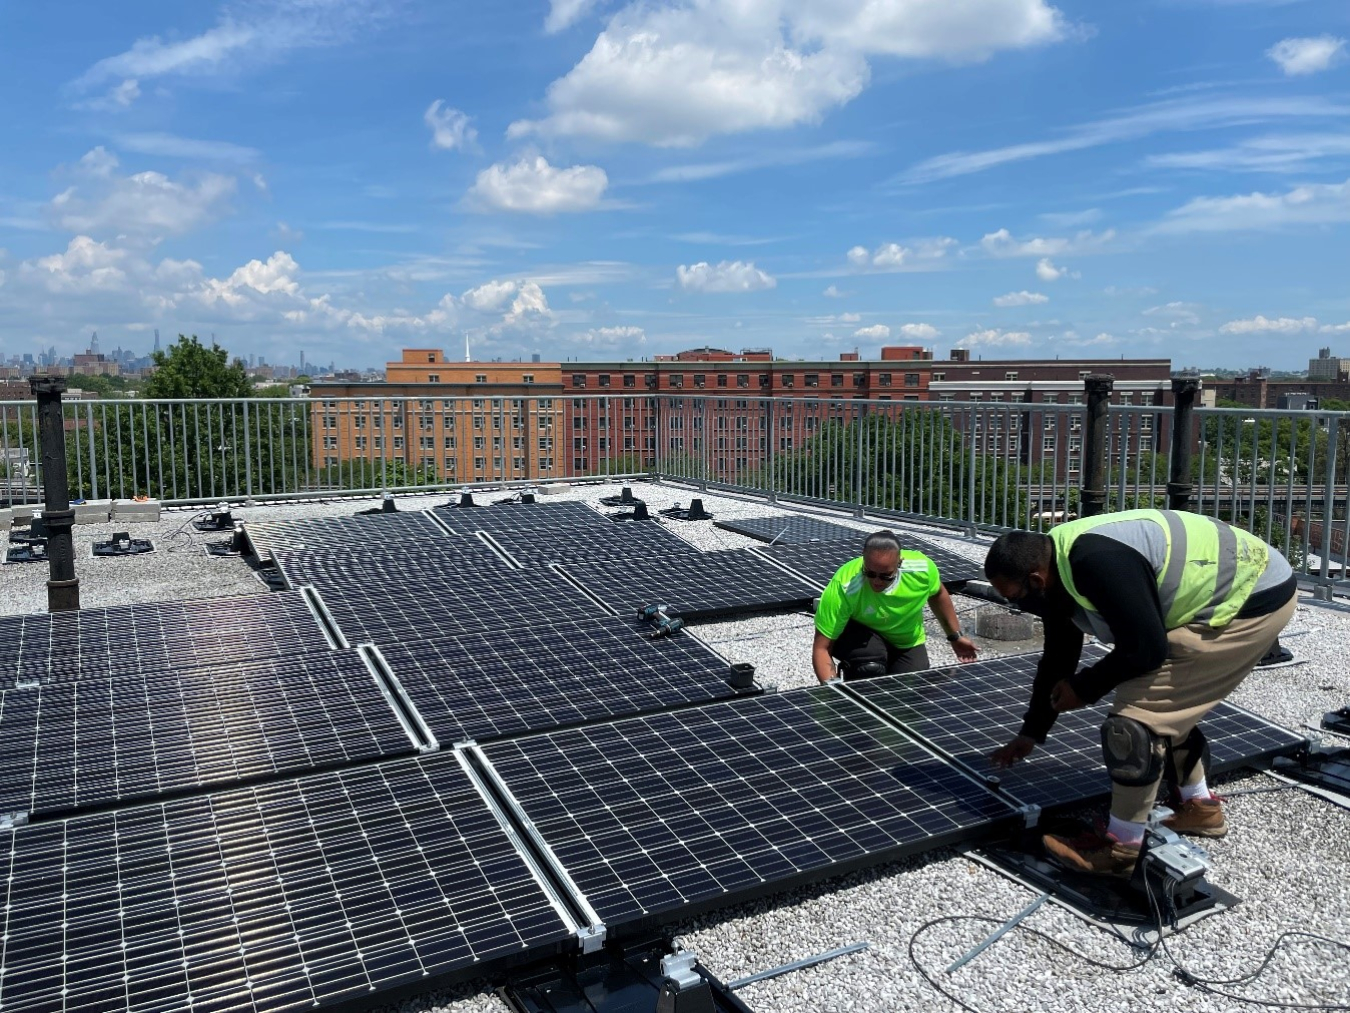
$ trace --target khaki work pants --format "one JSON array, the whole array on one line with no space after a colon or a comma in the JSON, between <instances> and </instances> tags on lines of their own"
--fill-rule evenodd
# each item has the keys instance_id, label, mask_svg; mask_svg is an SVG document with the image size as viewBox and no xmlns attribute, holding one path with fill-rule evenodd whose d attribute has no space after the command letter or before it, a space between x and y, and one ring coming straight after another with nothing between
<instances>
[{"instance_id":1,"label":"khaki work pants","mask_svg":"<svg viewBox=\"0 0 1350 1013\"><path fill-rule=\"evenodd\" d=\"M1182 745L1200 720L1242 682L1273 644L1296 610L1297 594L1284 607L1268 615L1231 621L1227 626L1217 629L1198 623L1168 631L1168 658L1158 670L1118 685L1110 713L1136 720L1170 743L1176 782L1182 784L1181 771L1193 767L1183 783L1195 784L1205 775L1200 763ZM1156 799L1161 776L1148 786L1124 786L1113 782L1111 812L1117 819L1139 823L1146 822Z\"/></svg>"}]
</instances>

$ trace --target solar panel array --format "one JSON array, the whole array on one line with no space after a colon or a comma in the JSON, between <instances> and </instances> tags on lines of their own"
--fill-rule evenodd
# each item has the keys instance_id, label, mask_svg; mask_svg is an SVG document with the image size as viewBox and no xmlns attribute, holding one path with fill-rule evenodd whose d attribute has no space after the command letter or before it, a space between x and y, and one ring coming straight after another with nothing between
<instances>
[{"instance_id":1,"label":"solar panel array","mask_svg":"<svg viewBox=\"0 0 1350 1013\"><path fill-rule=\"evenodd\" d=\"M818 591L808 583L740 549L697 553L687 557L627 558L565 564L561 570L619 614L629 614L652 603L668 605L670 613L688 620L704 619L778 609L809 607Z\"/></svg>"},{"instance_id":2,"label":"solar panel array","mask_svg":"<svg viewBox=\"0 0 1350 1013\"><path fill-rule=\"evenodd\" d=\"M794 570L821 587L826 586L839 567L861 555L862 541L857 537L837 540L757 546L750 551L762 555ZM902 548L921 552L937 564L942 582L947 586L956 585L982 576L982 565L955 552L906 533L901 536Z\"/></svg>"},{"instance_id":3,"label":"solar panel array","mask_svg":"<svg viewBox=\"0 0 1350 1013\"><path fill-rule=\"evenodd\" d=\"M222 665L206 670L153 672L0 692L0 813L48 814L273 775L410 753L413 744L384 699L374 677L355 650Z\"/></svg>"},{"instance_id":4,"label":"solar panel array","mask_svg":"<svg viewBox=\"0 0 1350 1013\"><path fill-rule=\"evenodd\" d=\"M291 587L313 585L323 590L330 587L361 587L375 598L387 588L411 587L442 590L455 586L460 580L512 575L513 569L485 543L474 537L448 538L444 542L420 547L404 543L392 545L379 552L355 552L305 549L275 550L274 560Z\"/></svg>"},{"instance_id":5,"label":"solar panel array","mask_svg":"<svg viewBox=\"0 0 1350 1013\"><path fill-rule=\"evenodd\" d=\"M790 514L772 516L724 520L714 520L713 526L777 545L800 544L819 541L837 541L843 539L852 539L859 545L867 532L858 529L819 518Z\"/></svg>"},{"instance_id":6,"label":"solar panel array","mask_svg":"<svg viewBox=\"0 0 1350 1013\"><path fill-rule=\"evenodd\" d=\"M569 527L491 532L492 539L520 563L535 566L551 563L584 562L591 559L632 557L654 561L667 558L696 558L702 554L693 545L654 522L637 522L629 524L616 524L602 519L603 528Z\"/></svg>"},{"instance_id":7,"label":"solar panel array","mask_svg":"<svg viewBox=\"0 0 1350 1013\"><path fill-rule=\"evenodd\" d=\"M190 668L327 650L329 645L302 595L295 591L269 595L142 603L76 611L0 617L0 690L32 681L43 685L120 676L124 674Z\"/></svg>"},{"instance_id":8,"label":"solar panel array","mask_svg":"<svg viewBox=\"0 0 1350 1013\"><path fill-rule=\"evenodd\" d=\"M934 746L981 773L990 773L989 756L1017 733L1026 710L1039 655L1020 655L908 675L854 681L847 688ZM1048 737L1026 760L998 773L1001 789L1020 801L1045 807L1075 804L1096 798L1110 789L1102 758L1100 731L1110 699L1093 706L1061 713ZM1221 704L1201 722L1211 748L1211 770L1222 771L1298 749L1305 741L1299 736L1227 703ZM1083 663L1089 665L1107 654L1099 644L1085 647Z\"/></svg>"},{"instance_id":9,"label":"solar panel array","mask_svg":"<svg viewBox=\"0 0 1350 1013\"><path fill-rule=\"evenodd\" d=\"M446 505L435 508L436 518L452 530L467 534L477 531L513 531L533 528L582 527L614 526L606 517L586 504L572 501L562 501L553 503L503 504L485 507L461 508Z\"/></svg>"},{"instance_id":10,"label":"solar panel array","mask_svg":"<svg viewBox=\"0 0 1350 1013\"><path fill-rule=\"evenodd\" d=\"M857 862L883 860L989 830L1014 812L1006 803L833 690L821 687L490 744L483 752L586 898L609 927L702 904L727 902L813 874L826 874Z\"/></svg>"},{"instance_id":11,"label":"solar panel array","mask_svg":"<svg viewBox=\"0 0 1350 1013\"><path fill-rule=\"evenodd\" d=\"M266 561L277 551L295 549L322 549L347 551L382 548L385 543L402 541L423 542L444 541L450 536L423 512L392 512L342 517L302 518L277 521L250 520L244 523L244 532L259 559Z\"/></svg>"},{"instance_id":12,"label":"solar panel array","mask_svg":"<svg viewBox=\"0 0 1350 1013\"><path fill-rule=\"evenodd\" d=\"M739 692L728 683L729 664L697 640L686 636L650 640L629 618L605 617L508 628L491 628L392 644L381 649L388 665L442 745L471 738L479 741L731 697Z\"/></svg>"},{"instance_id":13,"label":"solar panel array","mask_svg":"<svg viewBox=\"0 0 1350 1013\"><path fill-rule=\"evenodd\" d=\"M4 944L0 949L0 1010L62 1010L297 1010L370 997L371 993L448 972L466 970L563 942L570 932L453 756L444 757L359 768L216 794L31 825L0 836L0 910L5 918Z\"/></svg>"}]
</instances>

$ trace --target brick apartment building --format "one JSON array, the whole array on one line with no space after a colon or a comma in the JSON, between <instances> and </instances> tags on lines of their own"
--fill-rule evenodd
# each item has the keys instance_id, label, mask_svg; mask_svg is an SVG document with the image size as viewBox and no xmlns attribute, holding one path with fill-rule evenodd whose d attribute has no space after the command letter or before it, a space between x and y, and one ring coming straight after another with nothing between
<instances>
[{"instance_id":1,"label":"brick apartment building","mask_svg":"<svg viewBox=\"0 0 1350 1013\"><path fill-rule=\"evenodd\" d=\"M1272 381L1263 370L1252 369L1245 376L1210 381L1217 399L1233 402L1256 409L1282 409L1306 407L1309 398L1321 402L1329 399L1350 401L1350 378L1341 372L1337 379L1317 379L1286 381Z\"/></svg>"},{"instance_id":2,"label":"brick apartment building","mask_svg":"<svg viewBox=\"0 0 1350 1013\"><path fill-rule=\"evenodd\" d=\"M1081 416L1012 405L1080 403L1085 375L1105 372L1116 377L1114 404L1170 405L1170 360L973 360L961 349L948 360L934 360L930 351L917 346L887 346L874 361L847 353L838 360L775 360L769 350L696 349L636 362L498 363L449 362L438 350L410 349L387 368L386 383L316 383L315 460L325 464L375 455L435 468L447 480L475 481L645 470L655 465L657 453L694 462L711 476L731 480L761 467L771 450L787 452L800 447L826 420L850 420L861 410L899 413L875 402L984 401L990 408L957 413L952 420L959 430L975 429L975 448L990 454L1016 450L1025 465L1056 457L1067 475L1076 473L1081 444ZM1146 416L1130 429L1126 445L1133 451L1162 437Z\"/></svg>"}]
</instances>

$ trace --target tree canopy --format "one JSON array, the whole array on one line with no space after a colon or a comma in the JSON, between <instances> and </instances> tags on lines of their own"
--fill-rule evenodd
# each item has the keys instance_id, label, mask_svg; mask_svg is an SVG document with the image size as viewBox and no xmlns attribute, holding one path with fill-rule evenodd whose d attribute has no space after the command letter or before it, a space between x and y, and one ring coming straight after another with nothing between
<instances>
[{"instance_id":1,"label":"tree canopy","mask_svg":"<svg viewBox=\"0 0 1350 1013\"><path fill-rule=\"evenodd\" d=\"M210 348L203 346L195 334L190 337L180 334L177 341L166 350L152 353L156 369L143 390L146 399L209 398L247 398L253 396L253 388L242 360L237 358L230 362L228 352L213 342Z\"/></svg>"}]
</instances>

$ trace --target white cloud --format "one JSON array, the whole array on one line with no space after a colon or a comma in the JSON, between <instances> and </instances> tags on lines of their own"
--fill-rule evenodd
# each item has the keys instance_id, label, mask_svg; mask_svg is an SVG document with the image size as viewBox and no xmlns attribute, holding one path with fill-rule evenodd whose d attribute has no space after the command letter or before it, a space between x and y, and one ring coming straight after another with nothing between
<instances>
[{"instance_id":1,"label":"white cloud","mask_svg":"<svg viewBox=\"0 0 1350 1013\"><path fill-rule=\"evenodd\" d=\"M829 298L844 298L849 294L842 291L835 285L831 284L823 291L822 295Z\"/></svg>"},{"instance_id":2,"label":"white cloud","mask_svg":"<svg viewBox=\"0 0 1350 1013\"><path fill-rule=\"evenodd\" d=\"M869 56L884 55L915 58L981 59L1001 49L1023 48L1060 39L1065 28L1057 11L1042 0L899 0L885 5L867 0L741 0L735 5L693 0L675 4L634 3L615 14L585 57L546 91L547 117L511 124L510 136L529 134L587 136L610 141L637 141L662 146L690 146L712 136L818 122L825 113L854 99L870 82Z\"/></svg>"},{"instance_id":3,"label":"white cloud","mask_svg":"<svg viewBox=\"0 0 1350 1013\"><path fill-rule=\"evenodd\" d=\"M463 303L477 312L491 312L499 310L516 295L519 286L513 281L494 281L464 292L462 298Z\"/></svg>"},{"instance_id":4,"label":"white cloud","mask_svg":"<svg viewBox=\"0 0 1350 1013\"><path fill-rule=\"evenodd\" d=\"M665 166L653 173L647 180L652 183L683 182L695 182L773 167L804 164L818 161L860 157L874 152L878 148L874 142L865 141L838 140L819 145L763 151L754 155L712 162Z\"/></svg>"},{"instance_id":5,"label":"white cloud","mask_svg":"<svg viewBox=\"0 0 1350 1013\"><path fill-rule=\"evenodd\" d=\"M256 161L261 155L257 149L222 141L192 139L159 132L121 133L116 138L117 145L124 150L155 156L221 162L246 163Z\"/></svg>"},{"instance_id":6,"label":"white cloud","mask_svg":"<svg viewBox=\"0 0 1350 1013\"><path fill-rule=\"evenodd\" d=\"M1057 267L1049 257L1039 259L1035 269L1036 274L1039 279L1046 282L1051 282L1059 280L1065 277L1078 277L1077 273L1071 273L1067 267Z\"/></svg>"},{"instance_id":7,"label":"white cloud","mask_svg":"<svg viewBox=\"0 0 1350 1013\"><path fill-rule=\"evenodd\" d=\"M287 297L299 297L300 285L296 277L300 267L289 254L278 250L264 262L255 259L237 269L225 280L207 279L197 296L202 302L209 305L219 301L236 308L256 297L277 294Z\"/></svg>"},{"instance_id":8,"label":"white cloud","mask_svg":"<svg viewBox=\"0 0 1350 1013\"><path fill-rule=\"evenodd\" d=\"M217 24L199 35L177 40L166 40L156 36L140 38L127 51L98 61L74 82L76 89L88 89L109 80L144 80L165 77L202 77L236 73L251 66L272 63L295 50L340 44L396 12L396 6L376 0L312 0L303 4L284 0L236 0L222 8Z\"/></svg>"},{"instance_id":9,"label":"white cloud","mask_svg":"<svg viewBox=\"0 0 1350 1013\"><path fill-rule=\"evenodd\" d=\"M881 324L877 324L857 329L854 333L854 337L866 339L885 340L889 338L891 334L891 330L887 325Z\"/></svg>"},{"instance_id":10,"label":"white cloud","mask_svg":"<svg viewBox=\"0 0 1350 1013\"><path fill-rule=\"evenodd\" d=\"M1266 55L1279 65L1287 76L1298 76L1316 73L1327 69L1345 57L1346 39L1324 34L1317 37L1287 38L1274 45Z\"/></svg>"},{"instance_id":11,"label":"white cloud","mask_svg":"<svg viewBox=\"0 0 1350 1013\"><path fill-rule=\"evenodd\" d=\"M142 95L138 80L128 79L112 87L102 96L75 104L75 108L98 112L118 113L126 111Z\"/></svg>"},{"instance_id":12,"label":"white cloud","mask_svg":"<svg viewBox=\"0 0 1350 1013\"><path fill-rule=\"evenodd\" d=\"M932 325L927 323L906 323L899 328L900 335L922 341L932 340L940 336L940 331Z\"/></svg>"},{"instance_id":13,"label":"white cloud","mask_svg":"<svg viewBox=\"0 0 1350 1013\"><path fill-rule=\"evenodd\" d=\"M1294 187L1282 193L1255 192L1225 197L1197 197L1171 212L1153 227L1154 231L1164 233L1214 232L1277 229L1293 225L1323 225L1350 221L1350 180L1339 184L1307 184Z\"/></svg>"},{"instance_id":14,"label":"white cloud","mask_svg":"<svg viewBox=\"0 0 1350 1013\"><path fill-rule=\"evenodd\" d=\"M1118 344L1119 340L1112 334L1105 332L1098 333L1094 338L1081 338L1074 332L1065 332L1064 339L1065 343L1081 347L1100 346L1110 346Z\"/></svg>"},{"instance_id":15,"label":"white cloud","mask_svg":"<svg viewBox=\"0 0 1350 1013\"><path fill-rule=\"evenodd\" d=\"M1318 321L1312 317L1295 318L1283 317L1272 319L1259 315L1252 318L1235 320L1225 323L1218 329L1222 334L1240 334L1269 333L1290 335L1316 331L1318 327Z\"/></svg>"},{"instance_id":16,"label":"white cloud","mask_svg":"<svg viewBox=\"0 0 1350 1013\"><path fill-rule=\"evenodd\" d=\"M604 0L550 0L550 10L545 21L544 28L546 33L553 34L561 31L580 21Z\"/></svg>"},{"instance_id":17,"label":"white cloud","mask_svg":"<svg viewBox=\"0 0 1350 1013\"><path fill-rule=\"evenodd\" d=\"M542 156L522 159L510 165L498 163L480 172L468 195L472 203L491 209L544 215L592 210L598 206L608 185L607 174L600 167L582 165L565 168L554 167Z\"/></svg>"},{"instance_id":18,"label":"white cloud","mask_svg":"<svg viewBox=\"0 0 1350 1013\"><path fill-rule=\"evenodd\" d=\"M1199 325L1201 319L1198 312L1202 307L1198 304L1177 301L1173 301L1165 304L1147 308L1143 311L1144 315L1165 318L1173 321L1171 326L1175 328L1180 324L1194 326Z\"/></svg>"},{"instance_id":19,"label":"white cloud","mask_svg":"<svg viewBox=\"0 0 1350 1013\"><path fill-rule=\"evenodd\" d=\"M1323 325L1319 328L1319 332L1324 333L1343 333L1350 332L1350 322L1334 325Z\"/></svg>"},{"instance_id":20,"label":"white cloud","mask_svg":"<svg viewBox=\"0 0 1350 1013\"><path fill-rule=\"evenodd\" d=\"M898 183L915 184L976 173L1013 163L1136 140L1158 133L1212 130L1266 123L1285 125L1298 119L1343 119L1350 111L1346 107L1319 97L1276 97L1262 98L1235 98L1191 97L1167 100L1130 110L1116 116L1078 126L1053 140L1021 143L977 152L953 152L924 160L897 176Z\"/></svg>"},{"instance_id":21,"label":"white cloud","mask_svg":"<svg viewBox=\"0 0 1350 1013\"><path fill-rule=\"evenodd\" d=\"M1050 299L1045 294L1022 290L996 297L992 300L994 305L1001 308L1016 307L1047 303Z\"/></svg>"},{"instance_id":22,"label":"white cloud","mask_svg":"<svg viewBox=\"0 0 1350 1013\"><path fill-rule=\"evenodd\" d=\"M431 103L424 114L424 121L432 132L432 147L445 150L470 150L476 146L477 131L469 124L469 116L455 108L443 107L443 100L437 99Z\"/></svg>"},{"instance_id":23,"label":"white cloud","mask_svg":"<svg viewBox=\"0 0 1350 1013\"><path fill-rule=\"evenodd\" d=\"M541 287L533 280L520 283L518 291L502 321L501 328L516 327L527 322L536 321L551 320L553 315Z\"/></svg>"},{"instance_id":24,"label":"white cloud","mask_svg":"<svg viewBox=\"0 0 1350 1013\"><path fill-rule=\"evenodd\" d=\"M646 335L643 328L635 326L612 326L592 329L574 336L574 340L591 347L613 348L645 343Z\"/></svg>"},{"instance_id":25,"label":"white cloud","mask_svg":"<svg viewBox=\"0 0 1350 1013\"><path fill-rule=\"evenodd\" d=\"M1088 226L1100 220L1102 216L1101 210L1095 207L1073 212L1052 212L1042 213L1038 217L1049 225L1056 228L1072 228Z\"/></svg>"},{"instance_id":26,"label":"white cloud","mask_svg":"<svg viewBox=\"0 0 1350 1013\"><path fill-rule=\"evenodd\" d=\"M776 287L776 279L756 267L753 262L723 261L714 266L705 261L689 266L680 265L677 269L677 277L680 287L685 290L713 293L734 293L758 291Z\"/></svg>"},{"instance_id":27,"label":"white cloud","mask_svg":"<svg viewBox=\"0 0 1350 1013\"><path fill-rule=\"evenodd\" d=\"M177 182L158 172L141 172L128 177L116 177L117 161L115 157L100 147L92 150L83 157L76 171L79 182L56 196L49 204L49 212L60 227L71 232L96 236L129 236L154 243L168 236L190 232L216 217L236 190L236 180L232 177L209 173L201 174L191 183Z\"/></svg>"},{"instance_id":28,"label":"white cloud","mask_svg":"<svg viewBox=\"0 0 1350 1013\"><path fill-rule=\"evenodd\" d=\"M1030 345L1032 341L1030 333L1024 332L1006 332L999 329L987 329L973 332L957 342L957 347L967 348L979 345L994 346L1023 346Z\"/></svg>"},{"instance_id":29,"label":"white cloud","mask_svg":"<svg viewBox=\"0 0 1350 1013\"><path fill-rule=\"evenodd\" d=\"M1276 173L1304 172L1326 159L1337 163L1350 153L1350 136L1342 132L1301 132L1288 134L1273 134L1244 139L1235 145L1224 148L1154 155L1144 158L1143 165L1147 168L1154 168L1208 171Z\"/></svg>"},{"instance_id":30,"label":"white cloud","mask_svg":"<svg viewBox=\"0 0 1350 1013\"><path fill-rule=\"evenodd\" d=\"M76 236L69 243L65 252L38 259L35 263L24 265L26 270L36 277L45 288L54 293L74 293L117 290L126 283L129 254L125 251L112 248L87 236Z\"/></svg>"},{"instance_id":31,"label":"white cloud","mask_svg":"<svg viewBox=\"0 0 1350 1013\"><path fill-rule=\"evenodd\" d=\"M1109 244L1115 237L1114 230L1109 229L1099 233L1084 230L1071 237L1037 237L1021 240L1016 239L1007 228L983 236L979 245L987 255L1000 258L1025 256L1043 258L1071 253L1082 253L1096 251Z\"/></svg>"},{"instance_id":32,"label":"white cloud","mask_svg":"<svg viewBox=\"0 0 1350 1013\"><path fill-rule=\"evenodd\" d=\"M930 270L946 257L950 251L959 245L957 241L949 237L936 237L918 240L907 246L892 242L883 244L869 252L864 246L856 246L847 251L847 258L851 266L857 269L890 272L912 270Z\"/></svg>"}]
</instances>

